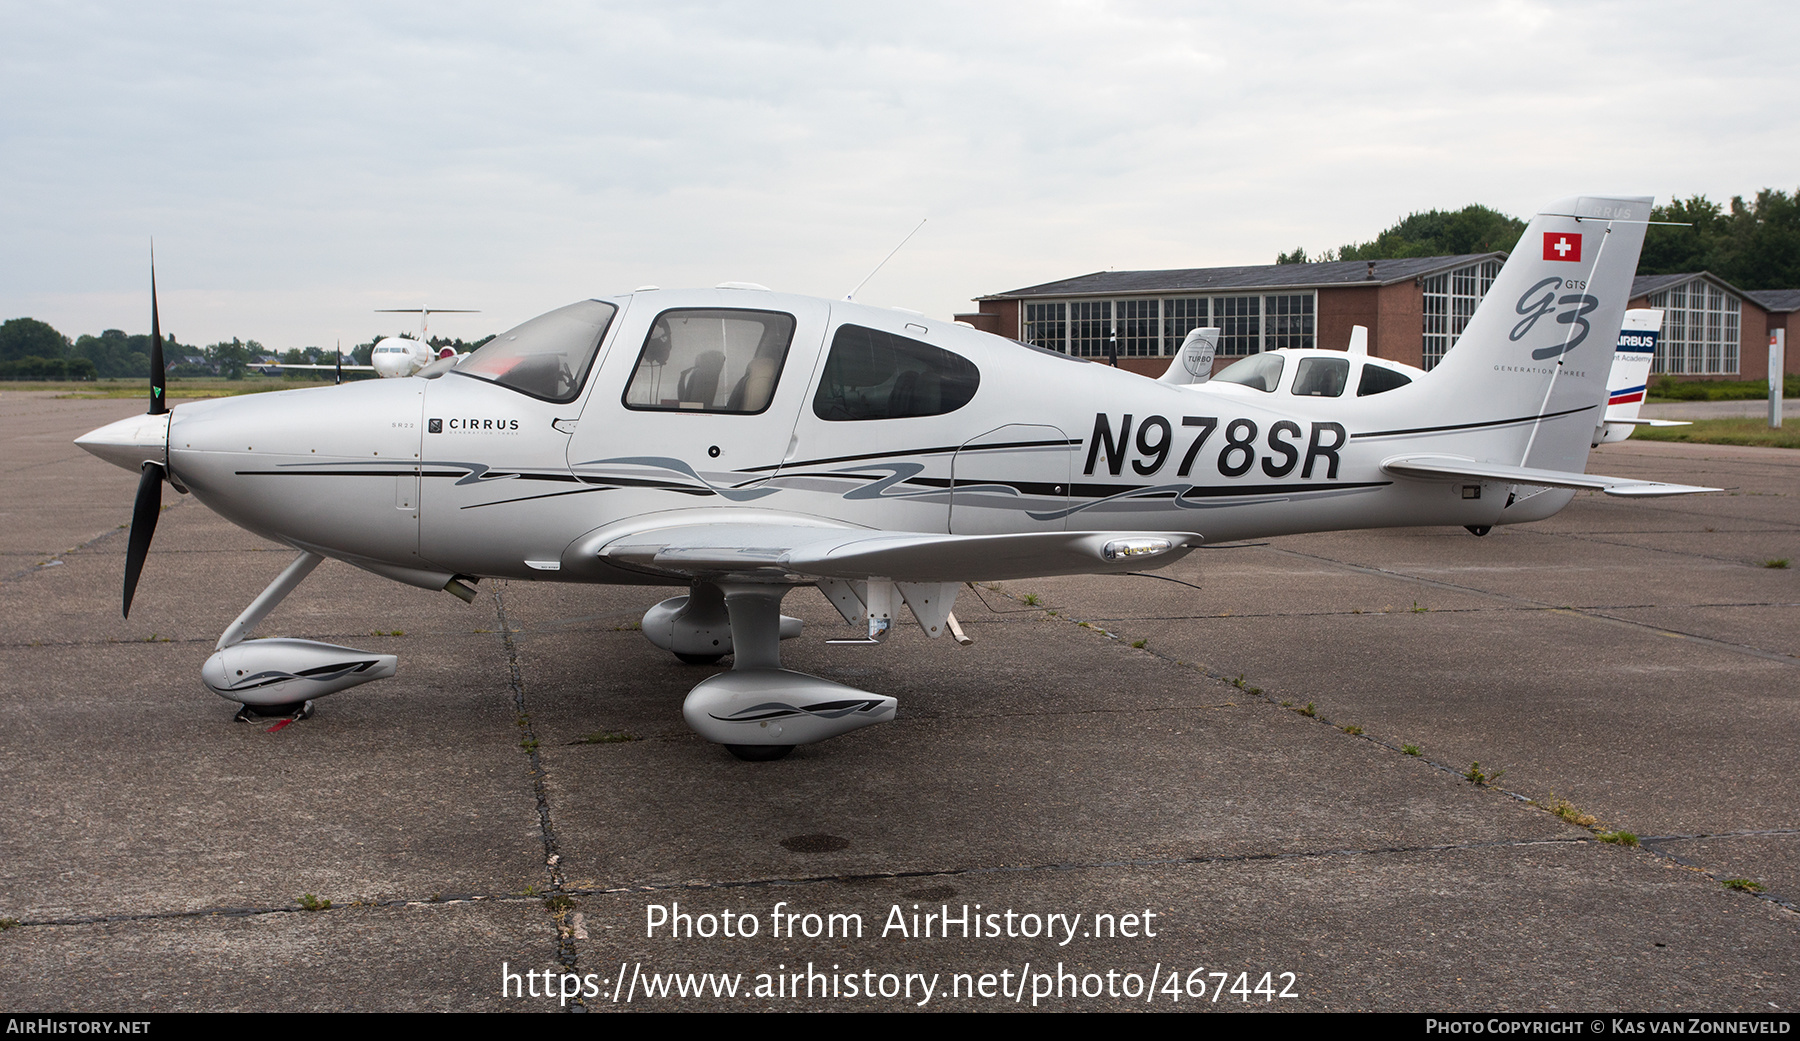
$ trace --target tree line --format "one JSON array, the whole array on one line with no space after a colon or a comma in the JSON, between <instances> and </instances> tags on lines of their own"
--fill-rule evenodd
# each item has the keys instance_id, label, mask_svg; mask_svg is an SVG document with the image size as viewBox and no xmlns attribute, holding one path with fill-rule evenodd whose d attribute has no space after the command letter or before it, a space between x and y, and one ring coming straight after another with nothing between
<instances>
[{"instance_id":1,"label":"tree line","mask_svg":"<svg viewBox=\"0 0 1800 1041\"><path fill-rule=\"evenodd\" d=\"M1792 194L1776 189L1764 189L1748 200L1737 195L1725 206L1698 195L1653 208L1650 219L1669 224L1651 224L1636 273L1646 275L1709 272L1745 290L1800 288L1800 189ZM1410 215L1367 242L1351 243L1310 256L1302 247L1277 256L1276 264L1347 260L1369 260L1511 251L1524 231L1527 222L1478 204L1456 211L1431 210Z\"/></svg>"},{"instance_id":2,"label":"tree line","mask_svg":"<svg viewBox=\"0 0 1800 1041\"><path fill-rule=\"evenodd\" d=\"M119 378L148 378L152 340L148 334L131 334L115 329L71 339L48 324L27 316L0 322L0 380L85 380ZM168 374L173 377L221 377L240 380L263 359L275 354L256 341L235 338L202 347L179 343L173 336L165 336L163 351ZM305 347L279 352L279 361L290 364L334 364L333 348ZM367 365L376 336L345 351L344 363ZM449 346L461 353L493 339L491 335L473 342L433 336L429 341L434 348Z\"/></svg>"}]
</instances>

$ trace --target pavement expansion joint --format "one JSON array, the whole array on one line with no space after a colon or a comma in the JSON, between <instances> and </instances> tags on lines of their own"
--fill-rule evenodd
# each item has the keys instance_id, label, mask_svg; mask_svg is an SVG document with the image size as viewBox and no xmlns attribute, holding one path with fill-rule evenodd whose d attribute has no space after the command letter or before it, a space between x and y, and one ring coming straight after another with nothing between
<instances>
[{"instance_id":1,"label":"pavement expansion joint","mask_svg":"<svg viewBox=\"0 0 1800 1041\"><path fill-rule=\"evenodd\" d=\"M1649 854L1674 865L1704 876L1722 886L1756 898L1779 908L1791 915L1800 917L1800 904L1794 900L1769 891L1754 882L1749 886L1736 885L1750 880L1723 878L1714 870L1662 847L1667 844L1693 841L1741 838L1776 837L1782 838L1800 836L1800 829L1748 829L1730 832L1638 837L1639 847Z\"/></svg>"},{"instance_id":2,"label":"pavement expansion joint","mask_svg":"<svg viewBox=\"0 0 1800 1041\"><path fill-rule=\"evenodd\" d=\"M509 622L501 587L497 584L492 593L498 628L506 654L510 688L514 697L515 720L521 736L520 743L528 759L549 881L549 892L542 897L546 909L553 916L557 939L557 961L570 972L578 972L578 951L575 944L575 931L568 920L572 909L561 864L561 856L546 783L546 773L537 736L530 716L515 634L521 632ZM571 1011L586 1011L578 996L569 1007Z\"/></svg>"},{"instance_id":3,"label":"pavement expansion joint","mask_svg":"<svg viewBox=\"0 0 1800 1041\"><path fill-rule=\"evenodd\" d=\"M1142 650L1174 665L1194 668L1208 677L1240 689L1248 695L1302 716L1316 724L1404 755L1438 771L1455 776L1508 799L1534 807L1554 816L1552 808L1522 793L1499 787L1492 779L1483 780L1470 774L1476 767L1472 765L1467 771L1417 754L1409 754L1401 747L1357 730L1353 733L1316 711L1309 702L1304 711L1278 701L1259 687L1248 686L1243 675L1231 677L1201 665L1186 663L1160 651L1133 644L1134 649ZM1234 859L1273 859L1281 857L1311 855L1337 855L1477 848L1496 845L1518 845L1532 843L1518 840L1503 840L1498 842L1459 844L1431 847L1390 847L1374 849L1307 854L1254 855L1238 858L1181 858L1165 861L1131 862L1131 866L1147 866L1158 863L1198 863ZM1668 852L1651 847L1651 843L1704 837L1700 836L1670 836L1639 840L1639 848L1646 854L1691 868L1722 884L1726 881L1695 865L1690 865ZM1800 913L1800 907L1773 894L1751 890L1749 894L1792 913ZM1115 641L1121 637L1087 621L1056 613L1058 618L1071 625L1100 633ZM1629 625L1638 625L1629 621L1569 608L1554 608L1547 605L1532 605L1529 610L1560 610ZM1600 828L1584 829L1590 834L1564 839L1537 840L1545 843L1566 842L1582 842L1601 843ZM1750 831L1745 835L1777 835L1800 834L1800 830ZM1110 865L1045 866L1042 870L1064 870L1082 866L1114 866ZM1751 648L1745 648L1766 657L1777 656ZM1011 594L1001 593L1014 599Z\"/></svg>"},{"instance_id":4,"label":"pavement expansion joint","mask_svg":"<svg viewBox=\"0 0 1800 1041\"><path fill-rule=\"evenodd\" d=\"M966 877L1032 873L1277 862L1363 856L1384 856L1459 851L1596 844L1589 836L1552 838L1498 839L1453 843L1282 851L1276 852L1151 857L873 872L849 872L802 876L777 876L722 880L690 879L677 882L633 884L601 887L572 886L564 891L571 896L603 896L627 894L801 886L893 880Z\"/></svg>"}]
</instances>

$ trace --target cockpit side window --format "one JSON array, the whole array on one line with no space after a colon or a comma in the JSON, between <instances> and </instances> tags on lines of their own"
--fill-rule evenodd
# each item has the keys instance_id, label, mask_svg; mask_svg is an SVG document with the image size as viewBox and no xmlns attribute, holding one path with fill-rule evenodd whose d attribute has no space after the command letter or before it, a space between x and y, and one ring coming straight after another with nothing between
<instances>
[{"instance_id":1,"label":"cockpit side window","mask_svg":"<svg viewBox=\"0 0 1800 1041\"><path fill-rule=\"evenodd\" d=\"M813 403L814 414L827 421L853 421L923 417L950 413L969 403L980 384L978 367L960 355L911 339L855 325L843 325L835 334Z\"/></svg>"},{"instance_id":2,"label":"cockpit side window","mask_svg":"<svg viewBox=\"0 0 1800 1041\"><path fill-rule=\"evenodd\" d=\"M485 380L552 402L567 403L578 395L600 341L618 309L612 304L588 299L539 316L491 340L458 363L454 372Z\"/></svg>"},{"instance_id":3,"label":"cockpit side window","mask_svg":"<svg viewBox=\"0 0 1800 1041\"><path fill-rule=\"evenodd\" d=\"M1347 386L1350 364L1347 358L1306 357L1298 362L1291 393L1298 396L1340 397Z\"/></svg>"},{"instance_id":4,"label":"cockpit side window","mask_svg":"<svg viewBox=\"0 0 1800 1041\"><path fill-rule=\"evenodd\" d=\"M1393 390L1411 383L1412 379L1404 373L1378 365L1365 363L1358 385L1357 396L1367 396Z\"/></svg>"},{"instance_id":5,"label":"cockpit side window","mask_svg":"<svg viewBox=\"0 0 1800 1041\"><path fill-rule=\"evenodd\" d=\"M653 323L622 401L632 410L689 411L735 414L759 414L771 403L795 329L795 317L783 312L717 309L680 309L663 312Z\"/></svg>"},{"instance_id":6,"label":"cockpit side window","mask_svg":"<svg viewBox=\"0 0 1800 1041\"><path fill-rule=\"evenodd\" d=\"M1280 380L1284 361L1280 353L1266 352L1249 356L1234 363L1222 370L1213 377L1213 382L1235 383L1247 386L1263 392L1274 392Z\"/></svg>"}]
</instances>

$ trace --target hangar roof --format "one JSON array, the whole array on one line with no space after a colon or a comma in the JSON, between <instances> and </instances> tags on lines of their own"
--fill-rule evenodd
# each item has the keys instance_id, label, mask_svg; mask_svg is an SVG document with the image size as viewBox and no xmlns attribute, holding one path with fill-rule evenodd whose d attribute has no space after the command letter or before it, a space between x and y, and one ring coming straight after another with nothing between
<instances>
[{"instance_id":1,"label":"hangar roof","mask_svg":"<svg viewBox=\"0 0 1800 1041\"><path fill-rule=\"evenodd\" d=\"M1102 271L981 297L986 300L1248 290L1264 290L1391 285L1469 265L1487 259L1505 260L1504 251L1478 254L1379 260L1138 271Z\"/></svg>"},{"instance_id":2,"label":"hangar roof","mask_svg":"<svg viewBox=\"0 0 1800 1041\"><path fill-rule=\"evenodd\" d=\"M1786 289L1784 290L1769 290L1749 291L1743 294L1770 312L1777 313L1791 312L1800 310L1800 289Z\"/></svg>"}]
</instances>

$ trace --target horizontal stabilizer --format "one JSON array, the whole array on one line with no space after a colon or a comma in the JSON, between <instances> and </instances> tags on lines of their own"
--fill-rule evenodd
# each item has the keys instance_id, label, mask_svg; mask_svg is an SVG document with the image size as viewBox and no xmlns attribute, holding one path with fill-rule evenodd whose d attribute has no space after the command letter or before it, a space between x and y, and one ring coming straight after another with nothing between
<instances>
[{"instance_id":1,"label":"horizontal stabilizer","mask_svg":"<svg viewBox=\"0 0 1800 1041\"><path fill-rule=\"evenodd\" d=\"M1382 469L1392 475L1411 478L1495 481L1547 487L1602 491L1609 495L1632 497L1651 497L1722 491L1720 488L1693 486L1514 466L1449 456L1417 456L1388 459L1382 465Z\"/></svg>"},{"instance_id":2,"label":"horizontal stabilizer","mask_svg":"<svg viewBox=\"0 0 1800 1041\"><path fill-rule=\"evenodd\" d=\"M858 580L874 576L911 583L995 580L1125 571L1172 562L1200 544L1200 537L1189 533L1151 532L1049 532L991 535L885 532L778 523L768 524L687 524L621 536L600 550L601 557L622 563L633 563L685 574L776 571L804 577Z\"/></svg>"},{"instance_id":3,"label":"horizontal stabilizer","mask_svg":"<svg viewBox=\"0 0 1800 1041\"><path fill-rule=\"evenodd\" d=\"M1625 425L1660 428L1693 425L1691 421L1644 419L1635 418L1631 419L1617 419L1609 417L1602 421L1609 425Z\"/></svg>"}]
</instances>

